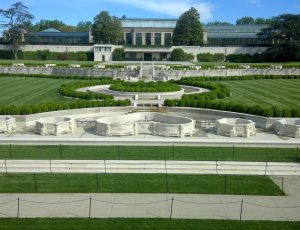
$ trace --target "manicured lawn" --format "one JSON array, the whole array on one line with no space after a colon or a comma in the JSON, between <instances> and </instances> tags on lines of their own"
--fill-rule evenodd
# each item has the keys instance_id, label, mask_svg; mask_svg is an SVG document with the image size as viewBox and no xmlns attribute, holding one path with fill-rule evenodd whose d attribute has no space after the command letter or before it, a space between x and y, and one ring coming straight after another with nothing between
<instances>
[{"instance_id":1,"label":"manicured lawn","mask_svg":"<svg viewBox=\"0 0 300 230\"><path fill-rule=\"evenodd\" d=\"M261 176L238 176L234 175L230 176L218 175L184 175L170 174L166 176L166 174L2 174L0 177L0 193L30 193L34 192L45 193L94 193L98 192L103 193L180 193L203 194L228 194L251 195L282 195L280 188L267 177Z\"/></svg>"},{"instance_id":2,"label":"manicured lawn","mask_svg":"<svg viewBox=\"0 0 300 230\"><path fill-rule=\"evenodd\" d=\"M42 61L34 60L0 60L0 65L3 64L20 63L24 63L24 64L28 63L33 64L31 63L38 64L44 64L48 63L53 64L96 64L101 62L87 61L77 61L69 60L65 61L51 60Z\"/></svg>"},{"instance_id":3,"label":"manicured lawn","mask_svg":"<svg viewBox=\"0 0 300 230\"><path fill-rule=\"evenodd\" d=\"M296 108L300 107L300 80L291 80L280 79L276 80L251 80L229 81L220 82L230 88L232 95L228 98L221 100L224 101L229 101L234 102L241 103L245 105L261 105L262 107L277 106L281 108Z\"/></svg>"},{"instance_id":4,"label":"manicured lawn","mask_svg":"<svg viewBox=\"0 0 300 230\"><path fill-rule=\"evenodd\" d=\"M201 147L179 146L97 146L59 146L61 145L44 146L0 145L0 159L78 159L111 160L191 160L213 161L217 160L222 161L264 161L294 162L300 161L300 155L296 148L259 148L237 147Z\"/></svg>"},{"instance_id":5,"label":"manicured lawn","mask_svg":"<svg viewBox=\"0 0 300 230\"><path fill-rule=\"evenodd\" d=\"M0 105L12 105L37 104L45 102L64 102L71 101L71 99L64 98L63 96L57 94L57 89L58 91L60 85L67 83L71 83L76 80L54 79L32 78L5 77L0 77Z\"/></svg>"},{"instance_id":6,"label":"manicured lawn","mask_svg":"<svg viewBox=\"0 0 300 230\"><path fill-rule=\"evenodd\" d=\"M35 229L44 230L64 230L68 229L77 230L94 230L98 229L109 230L152 230L156 229L163 230L189 230L194 229L213 230L217 229L228 230L283 230L281 229L290 230L298 230L300 227L300 222L258 221L244 221L220 220L197 220L175 219L124 219L118 218L120 219L4 219L0 220L1 230L37 230Z\"/></svg>"}]
</instances>

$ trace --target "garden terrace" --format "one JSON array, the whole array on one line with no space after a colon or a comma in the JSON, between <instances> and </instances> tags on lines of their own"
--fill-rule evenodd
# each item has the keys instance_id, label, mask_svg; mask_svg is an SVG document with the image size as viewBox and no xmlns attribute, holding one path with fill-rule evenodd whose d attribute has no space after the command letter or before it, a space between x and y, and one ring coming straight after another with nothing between
<instances>
[{"instance_id":1,"label":"garden terrace","mask_svg":"<svg viewBox=\"0 0 300 230\"><path fill-rule=\"evenodd\" d=\"M116 91L131 92L173 92L180 91L181 89L181 87L179 85L167 82L146 82L140 81L138 82L122 82L115 84L111 85L109 89L112 90Z\"/></svg>"}]
</instances>

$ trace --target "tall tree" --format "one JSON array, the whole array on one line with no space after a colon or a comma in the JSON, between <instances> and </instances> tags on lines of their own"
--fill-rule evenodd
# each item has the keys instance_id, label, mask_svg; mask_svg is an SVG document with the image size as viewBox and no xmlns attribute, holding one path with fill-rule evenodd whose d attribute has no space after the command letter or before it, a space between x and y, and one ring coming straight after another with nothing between
<instances>
[{"instance_id":1,"label":"tall tree","mask_svg":"<svg viewBox=\"0 0 300 230\"><path fill-rule=\"evenodd\" d=\"M28 8L29 7L25 6L22 2L17 2L11 6L11 8L4 10L5 9L0 9L0 15L7 21L1 22L1 24L0 25L6 29L7 30L6 32L9 37L9 38L14 59L17 59L17 53L19 48L22 43L22 37L24 34L24 30L25 26L35 17L33 15L29 13Z\"/></svg>"},{"instance_id":2,"label":"tall tree","mask_svg":"<svg viewBox=\"0 0 300 230\"><path fill-rule=\"evenodd\" d=\"M300 14L283 14L276 17L274 17L267 28L263 29L259 35L262 36L267 37L271 39L276 43L293 42L293 41L298 42L300 42Z\"/></svg>"},{"instance_id":3,"label":"tall tree","mask_svg":"<svg viewBox=\"0 0 300 230\"><path fill-rule=\"evenodd\" d=\"M90 27L92 24L92 22L88 21L81 21L77 24L76 29L76 31L79 32L88 32Z\"/></svg>"},{"instance_id":4,"label":"tall tree","mask_svg":"<svg viewBox=\"0 0 300 230\"><path fill-rule=\"evenodd\" d=\"M255 22L254 18L250 17L244 17L236 20L236 25L251 25L255 24Z\"/></svg>"},{"instance_id":5,"label":"tall tree","mask_svg":"<svg viewBox=\"0 0 300 230\"><path fill-rule=\"evenodd\" d=\"M44 30L51 28L54 28L62 32L72 32L76 31L76 27L69 25L68 25L61 21L57 20L52 20L42 19L34 25L31 30L32 31L38 32Z\"/></svg>"},{"instance_id":6,"label":"tall tree","mask_svg":"<svg viewBox=\"0 0 300 230\"><path fill-rule=\"evenodd\" d=\"M122 32L121 21L116 17L108 15L110 14L106 11L102 11L97 15L96 15L94 19L94 23L92 25L92 32L94 37L94 41L97 43L108 44L116 44L120 41L122 40L123 36Z\"/></svg>"},{"instance_id":7,"label":"tall tree","mask_svg":"<svg viewBox=\"0 0 300 230\"><path fill-rule=\"evenodd\" d=\"M179 18L173 33L173 44L176 45L201 45L203 42L203 30L202 26L200 22L200 16L197 10L193 6L191 9L183 13Z\"/></svg>"},{"instance_id":8,"label":"tall tree","mask_svg":"<svg viewBox=\"0 0 300 230\"><path fill-rule=\"evenodd\" d=\"M300 14L283 14L276 17L274 17L268 27L263 29L258 35L262 37L268 38L274 42L274 46L265 53L266 57L273 60L288 61L300 61Z\"/></svg>"},{"instance_id":9,"label":"tall tree","mask_svg":"<svg viewBox=\"0 0 300 230\"><path fill-rule=\"evenodd\" d=\"M215 21L213 22L209 22L205 25L209 26L213 25L214 26L221 26L232 25L234 25L228 22Z\"/></svg>"}]
</instances>

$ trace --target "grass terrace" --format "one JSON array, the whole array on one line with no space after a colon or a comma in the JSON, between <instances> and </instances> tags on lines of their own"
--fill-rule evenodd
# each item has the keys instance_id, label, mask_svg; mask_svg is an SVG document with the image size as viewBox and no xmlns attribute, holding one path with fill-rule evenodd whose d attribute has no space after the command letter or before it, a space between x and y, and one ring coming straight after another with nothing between
<instances>
[{"instance_id":1,"label":"grass terrace","mask_svg":"<svg viewBox=\"0 0 300 230\"><path fill-rule=\"evenodd\" d=\"M59 89L60 85L68 83L76 82L76 80L58 79L37 78L23 77L25 78L13 77L0 77L0 105L16 105L33 104L37 104L45 102L69 102L73 99L69 99L57 94L57 90Z\"/></svg>"},{"instance_id":2,"label":"grass terrace","mask_svg":"<svg viewBox=\"0 0 300 230\"><path fill-rule=\"evenodd\" d=\"M41 193L173 193L196 194L225 194L248 195L282 195L283 191L267 177L261 176L242 176L232 175L228 176L218 175L205 175L147 174L2 174L0 177L0 193L32 193L36 192Z\"/></svg>"},{"instance_id":3,"label":"grass terrace","mask_svg":"<svg viewBox=\"0 0 300 230\"><path fill-rule=\"evenodd\" d=\"M283 230L281 229L290 230L298 230L300 226L300 222L291 222L269 221L245 221L223 220L198 220L176 219L129 219L131 218L125 219L120 218L114 219L81 219L77 218L71 219L58 219L53 218L49 219L4 219L0 220L1 228L3 230L33 230L37 229L44 230L63 230L67 229L78 230L94 230L98 229L113 230L139 230L137 229L150 230L156 229L165 230L189 230L193 229L198 230L214 230L218 229L227 230Z\"/></svg>"},{"instance_id":4,"label":"grass terrace","mask_svg":"<svg viewBox=\"0 0 300 230\"><path fill-rule=\"evenodd\" d=\"M187 160L194 161L237 161L278 162L300 162L300 150L296 146L293 148L268 148L228 147L202 147L180 146L75 146L53 145L49 146L11 145L0 145L0 159L78 159L85 160Z\"/></svg>"},{"instance_id":5,"label":"grass terrace","mask_svg":"<svg viewBox=\"0 0 300 230\"><path fill-rule=\"evenodd\" d=\"M276 80L254 80L232 81L221 81L220 83L224 84L229 88L231 92L231 96L225 99L221 99L222 101L227 102L241 103L245 105L261 105L262 107L267 106L277 106L281 108L300 107L300 80L294 80L278 79Z\"/></svg>"}]
</instances>

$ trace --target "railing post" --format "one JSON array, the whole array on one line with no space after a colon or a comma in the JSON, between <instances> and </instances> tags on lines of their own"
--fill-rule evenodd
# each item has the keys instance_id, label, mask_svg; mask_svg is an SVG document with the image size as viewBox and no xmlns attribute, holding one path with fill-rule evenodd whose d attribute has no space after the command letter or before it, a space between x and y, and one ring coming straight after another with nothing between
<instances>
[{"instance_id":1,"label":"railing post","mask_svg":"<svg viewBox=\"0 0 300 230\"><path fill-rule=\"evenodd\" d=\"M242 220L243 206L243 198L241 202L240 216L239 220L241 221Z\"/></svg>"}]
</instances>

